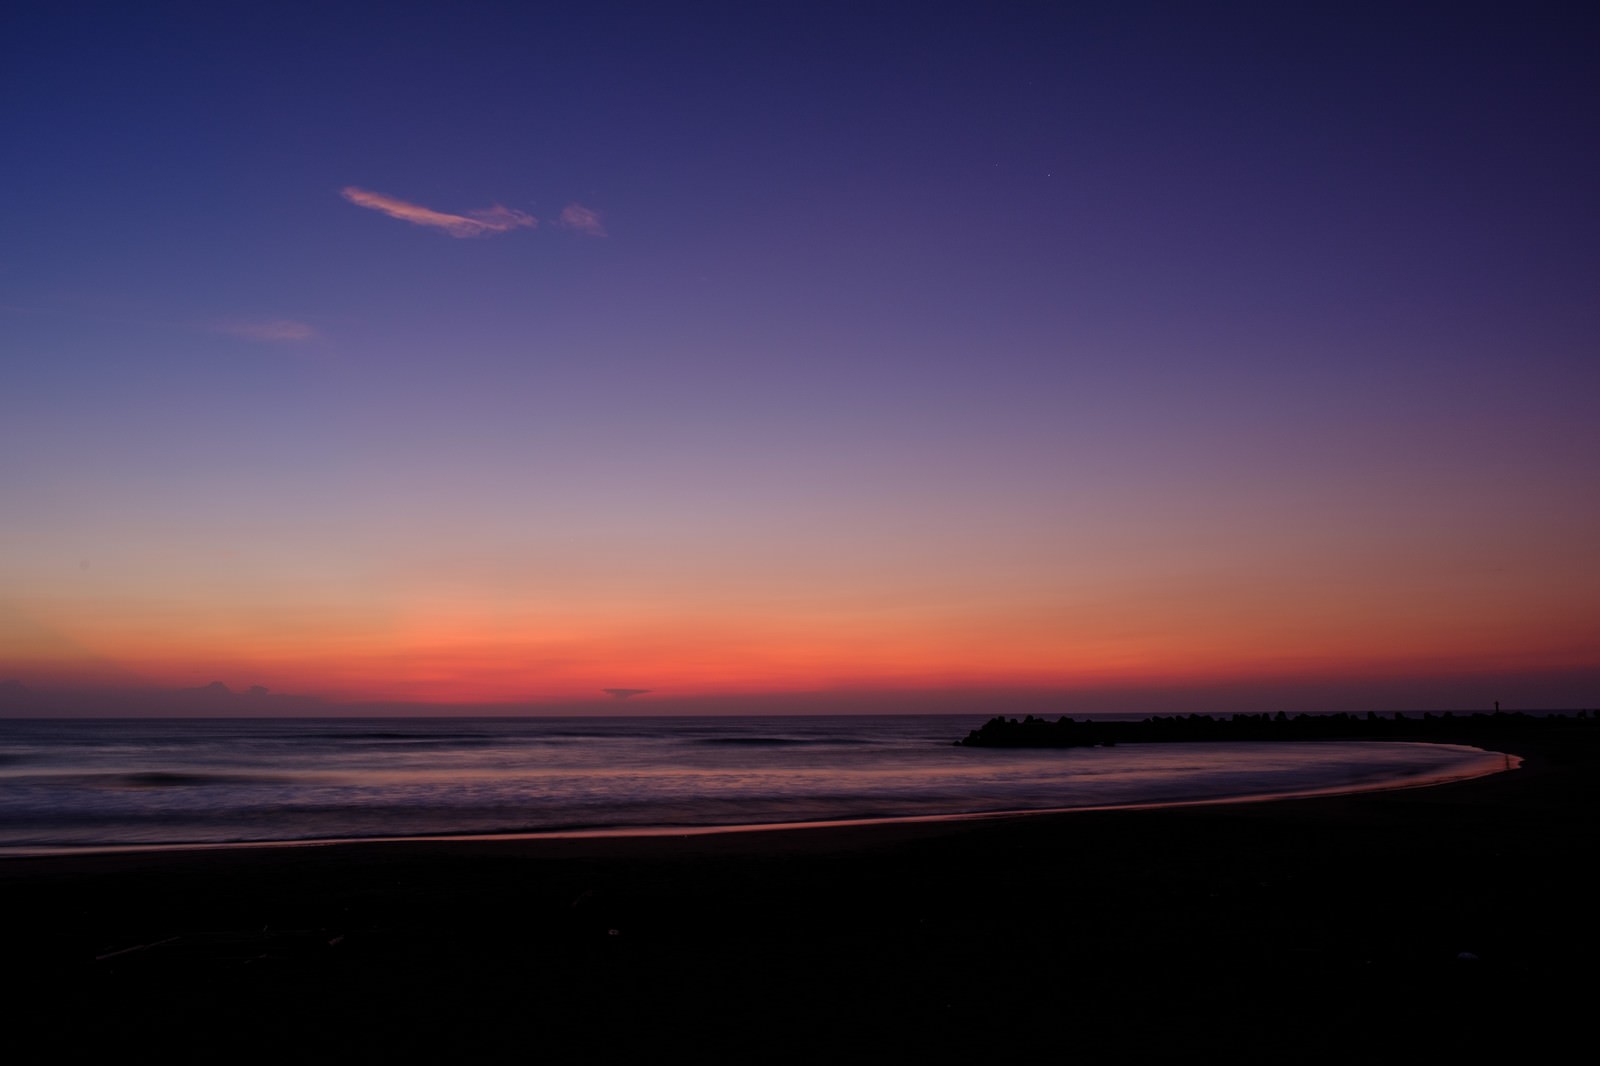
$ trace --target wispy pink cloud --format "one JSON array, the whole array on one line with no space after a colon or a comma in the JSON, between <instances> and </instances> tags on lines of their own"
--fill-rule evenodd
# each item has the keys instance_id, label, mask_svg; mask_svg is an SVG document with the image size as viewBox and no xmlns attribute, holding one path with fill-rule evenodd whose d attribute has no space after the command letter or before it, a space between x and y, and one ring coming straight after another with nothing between
<instances>
[{"instance_id":1,"label":"wispy pink cloud","mask_svg":"<svg viewBox=\"0 0 1600 1066\"><path fill-rule=\"evenodd\" d=\"M342 189L341 194L347 201L413 224L435 228L459 238L480 237L520 228L535 228L538 223L532 215L499 205L463 215L441 212L389 196L349 185Z\"/></svg>"},{"instance_id":2,"label":"wispy pink cloud","mask_svg":"<svg viewBox=\"0 0 1600 1066\"><path fill-rule=\"evenodd\" d=\"M300 342L316 339L319 335L315 328L305 323L286 319L265 319L261 320L227 320L210 323L208 328L215 332L251 340L271 342Z\"/></svg>"},{"instance_id":3,"label":"wispy pink cloud","mask_svg":"<svg viewBox=\"0 0 1600 1066\"><path fill-rule=\"evenodd\" d=\"M563 209L557 221L560 226L592 236L601 237L607 234L599 214L595 211L572 202Z\"/></svg>"}]
</instances>

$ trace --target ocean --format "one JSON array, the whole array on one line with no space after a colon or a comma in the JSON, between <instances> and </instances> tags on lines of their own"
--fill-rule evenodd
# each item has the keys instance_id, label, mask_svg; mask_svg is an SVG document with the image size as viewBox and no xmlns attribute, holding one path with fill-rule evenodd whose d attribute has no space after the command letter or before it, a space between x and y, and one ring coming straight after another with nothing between
<instances>
[{"instance_id":1,"label":"ocean","mask_svg":"<svg viewBox=\"0 0 1600 1066\"><path fill-rule=\"evenodd\" d=\"M640 831L700 831L712 828L1200 801L1377 787L1469 776L1505 768L1505 757L1458 745L1374 742L1147 744L1068 750L993 750L954 746L984 715L909 716L290 719L150 719L0 720L0 853L127 847L467 835Z\"/></svg>"}]
</instances>

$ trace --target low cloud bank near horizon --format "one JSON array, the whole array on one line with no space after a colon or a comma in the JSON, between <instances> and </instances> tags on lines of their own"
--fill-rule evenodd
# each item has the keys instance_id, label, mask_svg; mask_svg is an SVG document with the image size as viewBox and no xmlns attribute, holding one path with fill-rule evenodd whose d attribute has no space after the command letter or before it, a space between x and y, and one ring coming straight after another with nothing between
<instances>
[{"instance_id":1,"label":"low cloud bank near horizon","mask_svg":"<svg viewBox=\"0 0 1600 1066\"><path fill-rule=\"evenodd\" d=\"M529 214L499 205L461 215L442 212L383 194L347 185L339 194L350 203L379 212L408 223L438 229L456 238L482 237L521 228L537 228L538 220Z\"/></svg>"},{"instance_id":2,"label":"low cloud bank near horizon","mask_svg":"<svg viewBox=\"0 0 1600 1066\"><path fill-rule=\"evenodd\" d=\"M737 717L777 715L924 714L969 716L975 725L993 715L1089 718L1193 714L1379 712L1492 713L1497 699L1504 711L1571 712L1596 706L1591 697L1600 685L1600 669L1584 669L1543 674L1509 674L1472 678L1395 678L1376 686L1370 680L1242 683L1169 687L1032 689L1000 686L912 690L843 690L685 695L657 693L649 700L618 696L603 700L578 696L508 700L466 700L448 703L281 694L257 684L238 689L221 682L192 687L84 683L0 677L0 718L99 717L326 717L573 716L617 714Z\"/></svg>"},{"instance_id":3,"label":"low cloud bank near horizon","mask_svg":"<svg viewBox=\"0 0 1600 1066\"><path fill-rule=\"evenodd\" d=\"M219 680L193 687L114 684L30 684L17 679L0 680L0 717L223 717L320 716L337 712L337 706L315 696L276 693L262 684L251 684L240 691Z\"/></svg>"}]
</instances>

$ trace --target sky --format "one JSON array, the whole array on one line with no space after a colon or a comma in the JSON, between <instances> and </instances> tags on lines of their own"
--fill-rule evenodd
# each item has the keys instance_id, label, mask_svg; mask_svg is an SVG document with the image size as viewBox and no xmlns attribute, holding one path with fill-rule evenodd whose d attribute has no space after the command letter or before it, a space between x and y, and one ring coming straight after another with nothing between
<instances>
[{"instance_id":1,"label":"sky","mask_svg":"<svg viewBox=\"0 0 1600 1066\"><path fill-rule=\"evenodd\" d=\"M65 713L392 708L587 713L923 710L1166 711L1577 708L1600 702L1600 36L1579 5L1118 3L21 4L0 20L0 706Z\"/></svg>"}]
</instances>

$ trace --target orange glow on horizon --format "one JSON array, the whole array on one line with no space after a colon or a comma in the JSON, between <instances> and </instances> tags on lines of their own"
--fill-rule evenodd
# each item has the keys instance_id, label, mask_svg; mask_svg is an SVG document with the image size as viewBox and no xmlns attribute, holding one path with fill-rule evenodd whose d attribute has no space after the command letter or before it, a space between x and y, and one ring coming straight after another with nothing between
<instances>
[{"instance_id":1,"label":"orange glow on horizon","mask_svg":"<svg viewBox=\"0 0 1600 1066\"><path fill-rule=\"evenodd\" d=\"M1455 625L1401 615L1362 629L1304 619L1234 618L1207 629L1186 618L1083 617L1054 619L1038 611L894 611L752 618L710 611L652 620L652 611L578 617L566 625L462 602L375 622L355 616L269 617L211 611L177 612L155 624L149 618L57 617L35 629L32 653L14 664L25 676L187 688L221 678L236 688L262 683L275 692L344 701L461 702L532 702L586 699L611 686L641 687L655 692L706 696L835 690L1004 689L1217 684L1269 679L1463 674L1498 669L1557 669L1587 666L1583 648L1561 638L1563 619L1555 616L1510 632L1470 619Z\"/></svg>"}]
</instances>

